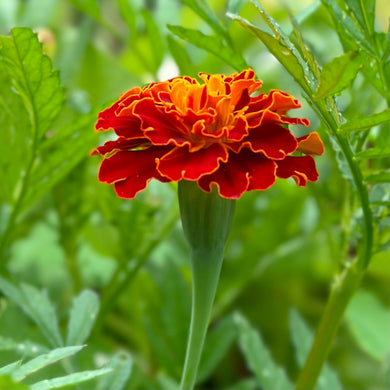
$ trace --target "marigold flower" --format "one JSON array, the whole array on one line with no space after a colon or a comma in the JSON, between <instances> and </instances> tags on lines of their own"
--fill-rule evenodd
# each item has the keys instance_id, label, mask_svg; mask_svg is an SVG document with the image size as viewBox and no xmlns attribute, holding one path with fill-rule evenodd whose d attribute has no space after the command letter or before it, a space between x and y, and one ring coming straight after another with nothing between
<instances>
[{"instance_id":1,"label":"marigold flower","mask_svg":"<svg viewBox=\"0 0 390 390\"><path fill-rule=\"evenodd\" d=\"M202 190L209 192L216 186L220 196L236 200L246 191L267 189L275 183L276 177L283 178L293 177L299 186L305 186L308 181L316 182L318 175L312 154L323 154L323 145L317 133L313 132L297 139L286 126L298 124L309 126L308 119L286 117L286 111L300 107L299 102L287 93L279 90L271 90L269 94L251 95L261 87L262 82L255 79L254 70L246 70L229 76L220 75L198 74L203 84L190 77L177 77L167 81L153 83L142 88L135 87L121 96L119 100L99 114L96 126L97 131L113 129L118 137L115 141L108 141L93 152L107 157L102 161L99 172L99 181L114 184L117 195L124 198L132 198L147 186L148 182L153 178L163 182L184 180L195 181Z\"/></svg>"}]
</instances>

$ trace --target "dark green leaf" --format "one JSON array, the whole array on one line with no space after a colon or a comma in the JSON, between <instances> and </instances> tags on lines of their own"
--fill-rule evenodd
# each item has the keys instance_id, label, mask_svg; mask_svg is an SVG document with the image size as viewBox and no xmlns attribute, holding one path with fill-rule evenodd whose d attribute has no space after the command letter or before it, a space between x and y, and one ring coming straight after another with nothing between
<instances>
[{"instance_id":1,"label":"dark green leaf","mask_svg":"<svg viewBox=\"0 0 390 390\"><path fill-rule=\"evenodd\" d=\"M313 99L319 99L336 94L348 87L355 78L358 72L362 67L362 57L356 52L349 52L335 58L330 62L324 66L320 75L319 84Z\"/></svg>"},{"instance_id":2,"label":"dark green leaf","mask_svg":"<svg viewBox=\"0 0 390 390\"><path fill-rule=\"evenodd\" d=\"M342 125L340 130L344 132L349 132L364 131L376 126L384 124L390 121L390 109L383 110L385 111L368 116L356 119L351 120L347 122Z\"/></svg>"},{"instance_id":3,"label":"dark green leaf","mask_svg":"<svg viewBox=\"0 0 390 390\"><path fill-rule=\"evenodd\" d=\"M353 15L358 21L362 27L365 31L367 37L372 38L371 34L374 32L375 26L374 27L375 21L375 0L346 0L345 2L348 8L346 9L353 13Z\"/></svg>"},{"instance_id":4,"label":"dark green leaf","mask_svg":"<svg viewBox=\"0 0 390 390\"><path fill-rule=\"evenodd\" d=\"M184 28L180 26L176 26L168 25L169 30L174 34L180 38L187 41L192 44L209 52L220 58L233 68L239 71L249 67L248 66L245 61L240 54L236 52L230 47L223 44L220 39L215 37L206 35L199 31L191 29Z\"/></svg>"},{"instance_id":5,"label":"dark green leaf","mask_svg":"<svg viewBox=\"0 0 390 390\"><path fill-rule=\"evenodd\" d=\"M249 368L257 378L258 386L268 390L281 390L292 389L293 385L282 368L276 365L268 349L264 343L259 332L255 330L241 314L236 313L234 319L235 320L239 336L239 345L245 358Z\"/></svg>"}]
</instances>

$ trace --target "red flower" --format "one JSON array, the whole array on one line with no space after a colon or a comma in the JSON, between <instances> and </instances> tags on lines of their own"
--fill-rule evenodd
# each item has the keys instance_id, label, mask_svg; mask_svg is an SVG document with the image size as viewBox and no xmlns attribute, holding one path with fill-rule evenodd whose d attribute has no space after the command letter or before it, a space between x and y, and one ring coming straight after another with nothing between
<instances>
[{"instance_id":1,"label":"red flower","mask_svg":"<svg viewBox=\"0 0 390 390\"><path fill-rule=\"evenodd\" d=\"M214 185L222 197L235 199L240 197L245 191L266 189L273 185L277 177L284 178L293 177L299 186L305 186L307 181L317 181L318 175L314 160L309 154L323 154L323 145L317 133L312 133L297 139L285 126L294 124L309 125L308 119L292 118L285 116L287 110L300 107L299 102L285 92L273 90L267 95L263 93L257 96L250 96L263 85L250 69L230 76L199 74L203 84L189 77L179 77L163 82L153 83L143 88L134 88L123 95L111 107L99 113L96 130L113 129L118 137L115 141L108 141L92 153L107 156L101 163L99 177L100 182L114 183L116 192L122 198L132 198L146 187L149 181L154 178L163 182L185 180L196 181L200 188L209 193Z\"/></svg>"}]
</instances>

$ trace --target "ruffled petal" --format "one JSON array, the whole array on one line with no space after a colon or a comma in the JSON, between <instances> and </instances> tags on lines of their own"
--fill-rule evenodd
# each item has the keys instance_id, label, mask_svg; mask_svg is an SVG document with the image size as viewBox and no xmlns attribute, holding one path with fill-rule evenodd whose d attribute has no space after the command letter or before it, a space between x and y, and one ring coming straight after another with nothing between
<instances>
[{"instance_id":1,"label":"ruffled petal","mask_svg":"<svg viewBox=\"0 0 390 390\"><path fill-rule=\"evenodd\" d=\"M297 150L303 153L307 154L311 154L322 155L324 151L324 145L317 132L313 132L311 133L310 133L305 136L298 138L298 146Z\"/></svg>"},{"instance_id":2,"label":"ruffled petal","mask_svg":"<svg viewBox=\"0 0 390 390\"><path fill-rule=\"evenodd\" d=\"M264 153L266 157L277 160L282 159L287 155L293 153L296 149L298 145L296 138L291 133L289 130L273 122L263 122L262 125L255 129L251 129L249 135L243 141L243 146L248 147L254 152L260 152Z\"/></svg>"},{"instance_id":3,"label":"ruffled petal","mask_svg":"<svg viewBox=\"0 0 390 390\"><path fill-rule=\"evenodd\" d=\"M225 198L233 199L237 199L248 189L249 183L249 174L241 165L234 163L230 157L227 163L221 163L219 169L210 175L203 176L197 181L200 188L207 192L212 190L213 186L217 187L219 195Z\"/></svg>"},{"instance_id":4,"label":"ruffled petal","mask_svg":"<svg viewBox=\"0 0 390 390\"><path fill-rule=\"evenodd\" d=\"M308 156L288 156L284 159L276 162L278 166L277 168L276 175L280 178L286 178L293 177L293 178L299 186L306 186L307 181L315 182L318 178L318 173L316 169L315 162L312 156L306 155Z\"/></svg>"},{"instance_id":5,"label":"ruffled petal","mask_svg":"<svg viewBox=\"0 0 390 390\"><path fill-rule=\"evenodd\" d=\"M142 123L141 127L144 131L144 136L148 138L154 145L164 145L173 144L177 146L189 144L188 137L188 130L183 125L174 112L169 113L159 110L151 98L146 98L137 102L134 108L134 114L140 118Z\"/></svg>"},{"instance_id":6,"label":"ruffled petal","mask_svg":"<svg viewBox=\"0 0 390 390\"><path fill-rule=\"evenodd\" d=\"M115 187L119 197L132 198L140 191L146 188L148 182L153 178L164 180L160 175L156 169L156 159L159 158L170 149L154 147L148 149L137 151L120 151L102 161L99 172L99 181L111 184L116 183ZM127 183L118 184L123 181Z\"/></svg>"},{"instance_id":7,"label":"ruffled petal","mask_svg":"<svg viewBox=\"0 0 390 390\"><path fill-rule=\"evenodd\" d=\"M168 178L173 181L177 181L182 179L193 180L197 180L202 176L213 172L217 169L221 161L226 161L228 157L228 152L221 144L216 143L206 148L191 152L189 150L188 146L174 148L168 153L158 160L157 169L161 175Z\"/></svg>"},{"instance_id":8,"label":"ruffled petal","mask_svg":"<svg viewBox=\"0 0 390 390\"><path fill-rule=\"evenodd\" d=\"M96 148L90 155L98 155L96 154L105 155L111 153L114 151L125 150L130 150L137 147L144 146L150 144L149 140L144 138L140 139L131 139L131 140L121 137L114 141L106 141L104 145Z\"/></svg>"}]
</instances>

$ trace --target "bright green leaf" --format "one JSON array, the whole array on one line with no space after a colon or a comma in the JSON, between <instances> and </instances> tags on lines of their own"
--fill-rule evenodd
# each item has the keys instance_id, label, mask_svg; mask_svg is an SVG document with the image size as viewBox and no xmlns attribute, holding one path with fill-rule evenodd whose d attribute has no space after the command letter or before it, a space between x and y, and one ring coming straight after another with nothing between
<instances>
[{"instance_id":1,"label":"bright green leaf","mask_svg":"<svg viewBox=\"0 0 390 390\"><path fill-rule=\"evenodd\" d=\"M43 380L30 385L30 390L47 390L59 388L64 388L65 386L69 386L84 382L93 379L97 377L108 373L113 370L110 368L101 368L103 369L92 370L79 372L56 378Z\"/></svg>"},{"instance_id":2,"label":"bright green leaf","mask_svg":"<svg viewBox=\"0 0 390 390\"><path fill-rule=\"evenodd\" d=\"M290 329L291 339L295 348L296 357L299 367L303 367L309 354L311 346L314 340L314 335L312 330L308 326L303 319L295 309L290 310ZM341 390L342 386L335 371L326 363L325 363L318 378L315 389L320 390Z\"/></svg>"},{"instance_id":3,"label":"bright green leaf","mask_svg":"<svg viewBox=\"0 0 390 390\"><path fill-rule=\"evenodd\" d=\"M46 354L40 355L24 364L12 372L12 376L14 380L20 381L29 375L47 366L55 363L65 358L73 355L85 347L83 346L67 346L69 347L58 348L53 350Z\"/></svg>"},{"instance_id":4,"label":"bright green leaf","mask_svg":"<svg viewBox=\"0 0 390 390\"><path fill-rule=\"evenodd\" d=\"M234 317L239 335L239 345L245 358L249 368L257 378L259 388L260 387L269 390L281 390L292 389L293 385L287 376L285 371L274 362L270 352L264 343L259 332L255 330L241 314L236 313Z\"/></svg>"},{"instance_id":5,"label":"bright green leaf","mask_svg":"<svg viewBox=\"0 0 390 390\"><path fill-rule=\"evenodd\" d=\"M120 352L122 353L115 354L105 366L105 368L111 368L113 371L101 378L97 386L97 390L122 390L130 376L132 371L132 367L133 363L130 355L124 352Z\"/></svg>"},{"instance_id":6,"label":"bright green leaf","mask_svg":"<svg viewBox=\"0 0 390 390\"><path fill-rule=\"evenodd\" d=\"M386 171L375 173L371 173L365 176L364 180L366 183L373 184L386 183L386 184L390 183L390 171ZM388 203L389 202L385 202L386 206Z\"/></svg>"},{"instance_id":7,"label":"bright green leaf","mask_svg":"<svg viewBox=\"0 0 390 390\"><path fill-rule=\"evenodd\" d=\"M187 41L192 44L211 53L220 58L233 68L238 71L242 71L243 69L248 68L248 66L243 58L240 54L236 52L230 47L223 44L220 39L215 37L206 35L199 31L192 29L188 29L180 26L176 26L168 25L169 30L174 34L180 38Z\"/></svg>"},{"instance_id":8,"label":"bright green leaf","mask_svg":"<svg viewBox=\"0 0 390 390\"><path fill-rule=\"evenodd\" d=\"M33 139L38 139L47 131L60 110L64 99L63 90L60 85L58 72L53 72L50 59L42 53L41 44L38 40L36 34L27 28L18 27L13 29L11 37L0 37L0 60L3 64L14 90L22 99L30 121Z\"/></svg>"},{"instance_id":9,"label":"bright green leaf","mask_svg":"<svg viewBox=\"0 0 390 390\"><path fill-rule=\"evenodd\" d=\"M70 315L68 326L68 331L66 345L76 345L84 343L88 338L97 316L100 307L98 295L90 290L84 290L74 299Z\"/></svg>"},{"instance_id":10,"label":"bright green leaf","mask_svg":"<svg viewBox=\"0 0 390 390\"><path fill-rule=\"evenodd\" d=\"M371 356L381 362L386 362L390 353L389 328L390 316L389 311L373 294L366 291L358 291L352 299L345 313L345 318L353 336L360 347Z\"/></svg>"},{"instance_id":11,"label":"bright green leaf","mask_svg":"<svg viewBox=\"0 0 390 390\"><path fill-rule=\"evenodd\" d=\"M340 129L341 131L348 132L364 131L376 126L384 124L390 121L390 108L383 111L369 116L351 120L343 124Z\"/></svg>"},{"instance_id":12,"label":"bright green leaf","mask_svg":"<svg viewBox=\"0 0 390 390\"><path fill-rule=\"evenodd\" d=\"M320 75L319 84L313 99L320 99L340 92L344 89L348 87L355 78L358 72L362 67L362 57L356 52L349 52L335 58L330 62L324 66Z\"/></svg>"}]
</instances>

